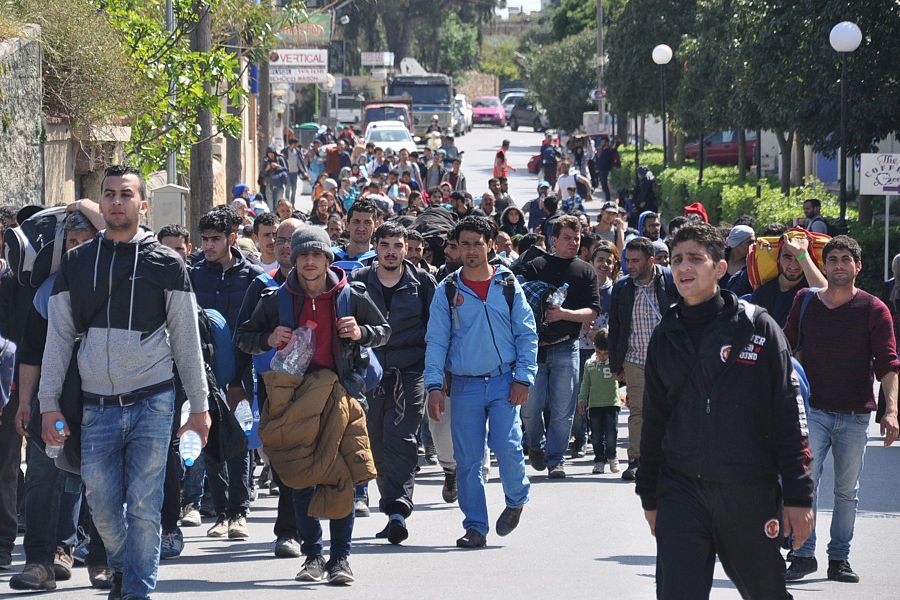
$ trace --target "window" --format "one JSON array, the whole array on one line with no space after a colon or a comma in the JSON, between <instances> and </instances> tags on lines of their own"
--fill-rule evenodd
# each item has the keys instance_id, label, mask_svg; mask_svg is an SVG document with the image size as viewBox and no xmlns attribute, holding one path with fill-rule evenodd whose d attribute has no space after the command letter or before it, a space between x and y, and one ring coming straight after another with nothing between
<instances>
[{"instance_id":1,"label":"window","mask_svg":"<svg viewBox=\"0 0 900 600\"><path fill-rule=\"evenodd\" d=\"M490 108L495 108L500 106L500 101L496 98L477 98L473 103L473 107Z\"/></svg>"},{"instance_id":2,"label":"window","mask_svg":"<svg viewBox=\"0 0 900 600\"><path fill-rule=\"evenodd\" d=\"M370 130L367 141L372 142L403 142L410 141L409 132L405 129L395 129L380 129Z\"/></svg>"}]
</instances>

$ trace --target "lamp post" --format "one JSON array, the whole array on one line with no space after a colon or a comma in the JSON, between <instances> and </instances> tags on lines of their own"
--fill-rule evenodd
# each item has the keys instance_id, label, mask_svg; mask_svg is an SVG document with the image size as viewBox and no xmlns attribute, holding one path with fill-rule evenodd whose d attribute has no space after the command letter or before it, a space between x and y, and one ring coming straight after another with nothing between
<instances>
[{"instance_id":1,"label":"lamp post","mask_svg":"<svg viewBox=\"0 0 900 600\"><path fill-rule=\"evenodd\" d=\"M854 22L844 21L834 26L830 33L829 39L831 47L840 55L841 63L841 97L840 148L840 228L846 228L846 211L847 199L846 178L848 110L847 85L847 56L858 48L862 40L862 32Z\"/></svg>"},{"instance_id":2,"label":"lamp post","mask_svg":"<svg viewBox=\"0 0 900 600\"><path fill-rule=\"evenodd\" d=\"M665 67L672 59L672 49L665 44L660 44L653 49L653 62L659 65L659 75L660 87L662 95L662 112L663 146L663 169L669 168L669 150L668 137L669 133L666 124L666 74Z\"/></svg>"}]
</instances>

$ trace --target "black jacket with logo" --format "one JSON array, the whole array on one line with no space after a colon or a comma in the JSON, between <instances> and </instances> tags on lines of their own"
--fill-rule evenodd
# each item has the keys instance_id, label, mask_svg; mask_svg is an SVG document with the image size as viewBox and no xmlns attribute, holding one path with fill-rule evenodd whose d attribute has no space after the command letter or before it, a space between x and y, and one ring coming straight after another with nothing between
<instances>
[{"instance_id":1,"label":"black jacket with logo","mask_svg":"<svg viewBox=\"0 0 900 600\"><path fill-rule=\"evenodd\" d=\"M777 483L780 475L785 506L811 506L813 489L808 467L810 456L805 412L787 342L782 331L764 309L739 301L733 293L722 290L725 306L703 334L698 351L692 342L677 307L666 313L651 337L646 364L640 468L638 472L636 489L646 510L656 510L658 473L665 468L695 480L722 483Z\"/></svg>"}]
</instances>

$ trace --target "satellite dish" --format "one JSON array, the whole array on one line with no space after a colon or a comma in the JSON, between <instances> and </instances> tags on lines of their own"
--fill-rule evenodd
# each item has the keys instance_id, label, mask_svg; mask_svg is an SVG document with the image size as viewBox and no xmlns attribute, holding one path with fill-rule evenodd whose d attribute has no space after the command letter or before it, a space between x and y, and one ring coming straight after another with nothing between
<instances>
[{"instance_id":1,"label":"satellite dish","mask_svg":"<svg viewBox=\"0 0 900 600\"><path fill-rule=\"evenodd\" d=\"M336 81L333 75L327 72L325 80L318 85L323 92L330 93L335 87Z\"/></svg>"}]
</instances>

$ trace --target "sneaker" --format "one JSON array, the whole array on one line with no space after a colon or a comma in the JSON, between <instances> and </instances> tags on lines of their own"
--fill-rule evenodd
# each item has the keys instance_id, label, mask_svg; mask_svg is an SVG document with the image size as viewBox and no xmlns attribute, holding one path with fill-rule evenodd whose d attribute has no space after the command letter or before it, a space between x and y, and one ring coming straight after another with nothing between
<instances>
[{"instance_id":1,"label":"sneaker","mask_svg":"<svg viewBox=\"0 0 900 600\"><path fill-rule=\"evenodd\" d=\"M299 558L301 555L299 542L293 538L287 537L278 537L275 542L274 547L274 555L278 558Z\"/></svg>"},{"instance_id":2,"label":"sneaker","mask_svg":"<svg viewBox=\"0 0 900 600\"><path fill-rule=\"evenodd\" d=\"M629 481L634 481L639 467L639 463L638 459L633 461L629 461L627 469L622 473L622 479Z\"/></svg>"},{"instance_id":3,"label":"sneaker","mask_svg":"<svg viewBox=\"0 0 900 600\"><path fill-rule=\"evenodd\" d=\"M255 486L250 490L250 494L249 498L251 503L256 501L258 500L259 492L259 488Z\"/></svg>"},{"instance_id":4,"label":"sneaker","mask_svg":"<svg viewBox=\"0 0 900 600\"><path fill-rule=\"evenodd\" d=\"M543 451L533 450L529 450L528 455L530 464L534 470L539 471L543 471L547 468Z\"/></svg>"},{"instance_id":5,"label":"sneaker","mask_svg":"<svg viewBox=\"0 0 900 600\"><path fill-rule=\"evenodd\" d=\"M26 564L21 573L12 576L8 583L13 590L50 591L57 589L53 566L48 565L38 564Z\"/></svg>"},{"instance_id":6,"label":"sneaker","mask_svg":"<svg viewBox=\"0 0 900 600\"><path fill-rule=\"evenodd\" d=\"M573 447L570 455L572 459L584 458L586 455L583 445L573 445Z\"/></svg>"},{"instance_id":7,"label":"sneaker","mask_svg":"<svg viewBox=\"0 0 900 600\"><path fill-rule=\"evenodd\" d=\"M816 572L818 567L816 557L806 557L794 556L790 566L787 570L785 576L785 581L792 581L799 580L809 574Z\"/></svg>"},{"instance_id":8,"label":"sneaker","mask_svg":"<svg viewBox=\"0 0 900 600\"><path fill-rule=\"evenodd\" d=\"M207 537L218 538L225 537L229 532L229 521L224 517L219 517L216 522L207 532Z\"/></svg>"},{"instance_id":9,"label":"sneaker","mask_svg":"<svg viewBox=\"0 0 900 600\"><path fill-rule=\"evenodd\" d=\"M97 589L111 589L112 585L112 578L113 574L111 569L105 565L87 566L91 587Z\"/></svg>"},{"instance_id":10,"label":"sneaker","mask_svg":"<svg viewBox=\"0 0 900 600\"><path fill-rule=\"evenodd\" d=\"M237 515L229 520L227 532L229 539L245 539L249 538L249 532L245 515Z\"/></svg>"},{"instance_id":11,"label":"sneaker","mask_svg":"<svg viewBox=\"0 0 900 600\"><path fill-rule=\"evenodd\" d=\"M173 559L179 557L184 548L184 544L183 535L180 529L176 529L162 532L160 555L160 559Z\"/></svg>"},{"instance_id":12,"label":"sneaker","mask_svg":"<svg viewBox=\"0 0 900 600\"><path fill-rule=\"evenodd\" d=\"M455 471L445 470L444 473L445 476L442 491L442 497L445 502L450 503L455 502L458 498L457 476Z\"/></svg>"},{"instance_id":13,"label":"sneaker","mask_svg":"<svg viewBox=\"0 0 900 600\"><path fill-rule=\"evenodd\" d=\"M846 583L858 583L860 579L858 575L851 568L849 561L845 560L829 560L829 565L827 571L827 577L829 580Z\"/></svg>"},{"instance_id":14,"label":"sneaker","mask_svg":"<svg viewBox=\"0 0 900 600\"><path fill-rule=\"evenodd\" d=\"M519 523L520 518L524 505L516 507L507 507L503 510L496 523L496 531L499 536L505 536L512 532L516 528Z\"/></svg>"},{"instance_id":15,"label":"sneaker","mask_svg":"<svg viewBox=\"0 0 900 600\"><path fill-rule=\"evenodd\" d=\"M276 497L280 495L280 490L277 484L273 480L268 486L268 497Z\"/></svg>"},{"instance_id":16,"label":"sneaker","mask_svg":"<svg viewBox=\"0 0 900 600\"><path fill-rule=\"evenodd\" d=\"M566 479L566 473L563 464L558 464L549 468L548 477L550 479Z\"/></svg>"},{"instance_id":17,"label":"sneaker","mask_svg":"<svg viewBox=\"0 0 900 600\"><path fill-rule=\"evenodd\" d=\"M112 575L110 589L107 600L122 600L123 573L116 571L114 571Z\"/></svg>"},{"instance_id":18,"label":"sneaker","mask_svg":"<svg viewBox=\"0 0 900 600\"><path fill-rule=\"evenodd\" d=\"M53 570L56 581L65 581L70 579L72 575L72 569L74 565L74 560L70 550L62 546L57 546L54 557Z\"/></svg>"},{"instance_id":19,"label":"sneaker","mask_svg":"<svg viewBox=\"0 0 900 600\"><path fill-rule=\"evenodd\" d=\"M594 463L594 465L592 469L592 474L604 474L605 472L605 463L601 462L596 462L598 463Z\"/></svg>"},{"instance_id":20,"label":"sneaker","mask_svg":"<svg viewBox=\"0 0 900 600\"><path fill-rule=\"evenodd\" d=\"M607 461L610 468L610 473L620 473L620 466L619 462L617 458L612 458Z\"/></svg>"},{"instance_id":21,"label":"sneaker","mask_svg":"<svg viewBox=\"0 0 900 600\"><path fill-rule=\"evenodd\" d=\"M2 549L4 550L0 550L0 570L7 570L11 567L12 561L12 556L10 550Z\"/></svg>"},{"instance_id":22,"label":"sneaker","mask_svg":"<svg viewBox=\"0 0 900 600\"><path fill-rule=\"evenodd\" d=\"M386 537L391 544L398 545L408 538L409 534L406 526L404 517L399 514L392 514L388 524Z\"/></svg>"},{"instance_id":23,"label":"sneaker","mask_svg":"<svg viewBox=\"0 0 900 600\"><path fill-rule=\"evenodd\" d=\"M194 504L187 504L182 510L180 525L183 527L199 527L202 522L201 514Z\"/></svg>"},{"instance_id":24,"label":"sneaker","mask_svg":"<svg viewBox=\"0 0 900 600\"><path fill-rule=\"evenodd\" d=\"M366 499L362 498L354 499L354 505L355 517L370 517L370 510L367 503Z\"/></svg>"},{"instance_id":25,"label":"sneaker","mask_svg":"<svg viewBox=\"0 0 900 600\"><path fill-rule=\"evenodd\" d=\"M326 562L323 556L319 555L307 556L301 569L295 577L295 581L312 582L322 581L325 577Z\"/></svg>"},{"instance_id":26,"label":"sneaker","mask_svg":"<svg viewBox=\"0 0 900 600\"><path fill-rule=\"evenodd\" d=\"M471 549L484 547L486 544L486 537L476 530L471 528L466 530L466 533L456 541L456 546L460 548Z\"/></svg>"},{"instance_id":27,"label":"sneaker","mask_svg":"<svg viewBox=\"0 0 900 600\"><path fill-rule=\"evenodd\" d=\"M354 582L354 577L348 563L347 557L340 557L338 558L332 558L326 563L327 577L327 581L329 585L346 585Z\"/></svg>"},{"instance_id":28,"label":"sneaker","mask_svg":"<svg viewBox=\"0 0 900 600\"><path fill-rule=\"evenodd\" d=\"M427 464L432 465L437 465L438 461L436 453L436 450L434 446L430 446L425 448L425 460Z\"/></svg>"}]
</instances>

